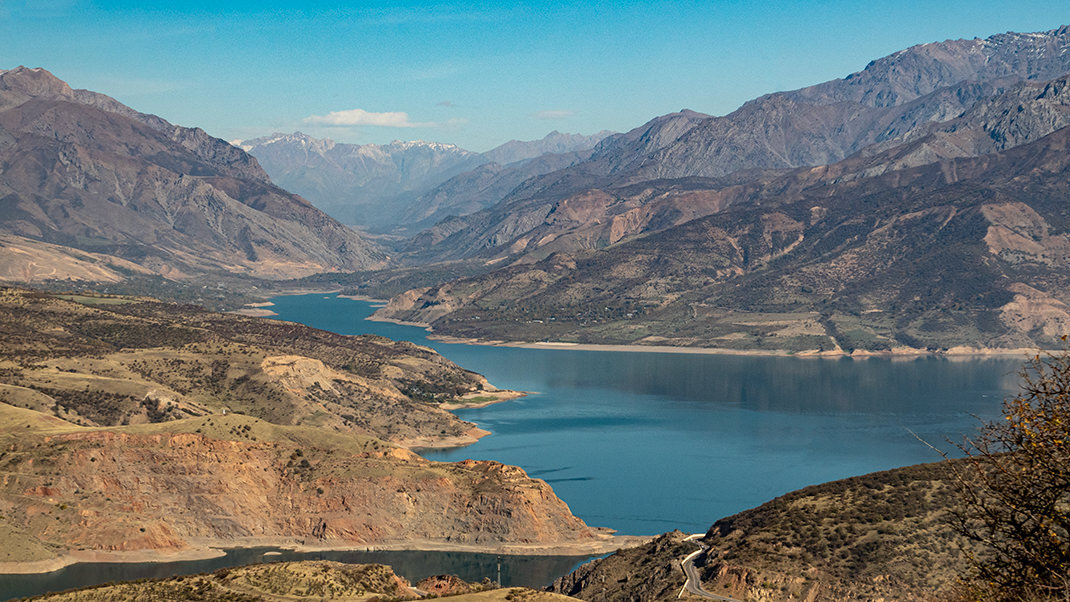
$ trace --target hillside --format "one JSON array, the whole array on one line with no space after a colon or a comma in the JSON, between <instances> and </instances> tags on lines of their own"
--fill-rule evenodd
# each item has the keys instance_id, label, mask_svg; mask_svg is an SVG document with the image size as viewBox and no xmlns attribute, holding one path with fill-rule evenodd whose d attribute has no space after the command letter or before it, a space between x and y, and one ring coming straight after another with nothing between
<instances>
[{"instance_id":1,"label":"hillside","mask_svg":"<svg viewBox=\"0 0 1070 602\"><path fill-rule=\"evenodd\" d=\"M0 466L6 475L0 487L4 562L37 561L42 570L56 562L109 559L108 553L139 553L138 559L152 559L175 552L258 545L328 547L385 545L404 548L494 550L518 553L568 549L580 553L614 547L613 538L576 519L545 482L528 478L521 469L490 462L434 463L378 439L312 427L282 426L241 414L219 414L157 423L105 428L81 427L41 413L0 403Z\"/></svg>"},{"instance_id":2,"label":"hillside","mask_svg":"<svg viewBox=\"0 0 1070 602\"><path fill-rule=\"evenodd\" d=\"M587 564L554 583L553 590L587 600L603 600L603 587L609 590L609 599L676 600L685 580L679 560L704 546L709 549L695 560L705 591L741 600L821 600L836 601L871 600L947 600L966 564L961 547L967 543L952 531L946 513L956 499L947 464L938 463L896 469L805 488L715 523L703 537L689 542L681 532L666 534L649 543Z\"/></svg>"},{"instance_id":3,"label":"hillside","mask_svg":"<svg viewBox=\"0 0 1070 602\"><path fill-rule=\"evenodd\" d=\"M273 185L254 159L242 151L199 130L174 126L156 116L141 114L105 96L71 88L45 70L21 68L0 72L0 233L5 237L0 252L4 277L24 282L60 279L116 281L132 274L147 273L180 280L213 273L263 278L290 278L325 271L352 270L381 265L386 257L379 249L298 197ZM41 255L32 249L48 248Z\"/></svg>"},{"instance_id":4,"label":"hillside","mask_svg":"<svg viewBox=\"0 0 1070 602\"><path fill-rule=\"evenodd\" d=\"M452 445L469 443L486 433L436 406L443 402L463 403L466 396L494 397L511 395L497 390L479 375L466 371L428 349L375 336L344 336L286 322L209 312L198 308L143 299L75 296L60 297L16 289L0 289L0 401L44 412L84 426L112 426L164 421L230 412L253 416L276 424L311 426L334 432L371 436L403 445Z\"/></svg>"}]
</instances>

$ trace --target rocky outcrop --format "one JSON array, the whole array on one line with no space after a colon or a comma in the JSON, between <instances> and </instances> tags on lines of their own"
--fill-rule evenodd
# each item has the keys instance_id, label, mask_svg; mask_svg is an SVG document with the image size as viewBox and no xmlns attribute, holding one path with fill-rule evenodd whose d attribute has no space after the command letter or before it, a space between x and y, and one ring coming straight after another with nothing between
<instances>
[{"instance_id":1,"label":"rocky outcrop","mask_svg":"<svg viewBox=\"0 0 1070 602\"><path fill-rule=\"evenodd\" d=\"M634 600L638 601L673 600L678 598L686 579L679 561L699 548L696 544L686 540L687 535L677 530L658 537L644 545L619 551L605 558L592 561L580 566L570 574L555 580L549 589L554 592L586 600Z\"/></svg>"},{"instance_id":2,"label":"rocky outcrop","mask_svg":"<svg viewBox=\"0 0 1070 602\"><path fill-rule=\"evenodd\" d=\"M231 414L113 430L50 427L51 432L10 428L1 433L4 443L0 497L3 521L58 549L114 551L177 550L205 543L236 546L270 542L306 544L312 546L429 545L492 549L530 549L577 544L596 548L606 544L606 536L584 525L543 481L531 479L520 469L491 462L431 463L412 453L374 439L276 426L245 416ZM0 410L13 423L26 419L26 412L3 404Z\"/></svg>"}]
</instances>

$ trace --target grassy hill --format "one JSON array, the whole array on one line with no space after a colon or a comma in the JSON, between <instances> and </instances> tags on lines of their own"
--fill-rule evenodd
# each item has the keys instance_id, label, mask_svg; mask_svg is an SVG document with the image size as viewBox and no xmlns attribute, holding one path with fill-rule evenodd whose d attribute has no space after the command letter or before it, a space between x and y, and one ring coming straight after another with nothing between
<instances>
[{"instance_id":1,"label":"grassy hill","mask_svg":"<svg viewBox=\"0 0 1070 602\"><path fill-rule=\"evenodd\" d=\"M687 542L685 533L668 533L651 542L587 564L554 583L553 590L587 600L601 600L604 587L612 599L675 600L685 581L679 560L706 545L708 551L696 559L705 591L747 601L816 600L947 600L953 595L957 577L966 570L964 548L970 544L952 530L947 512L957 501L947 462L901 468L808 487L779 497L758 507L717 521L701 539Z\"/></svg>"}]
</instances>

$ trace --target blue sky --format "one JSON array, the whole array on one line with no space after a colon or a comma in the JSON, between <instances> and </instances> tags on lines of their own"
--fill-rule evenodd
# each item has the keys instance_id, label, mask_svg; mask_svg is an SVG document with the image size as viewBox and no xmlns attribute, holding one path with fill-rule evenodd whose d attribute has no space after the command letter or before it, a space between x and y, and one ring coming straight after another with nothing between
<instances>
[{"instance_id":1,"label":"blue sky","mask_svg":"<svg viewBox=\"0 0 1070 602\"><path fill-rule=\"evenodd\" d=\"M70 0L0 0L0 69L23 65L47 69L74 86L108 94L139 110L228 139L299 130L320 137L361 144L416 139L443 141L481 152L510 139L536 139L554 129L587 134L604 129L625 131L659 115L685 108L720 115L761 94L813 84L860 70L871 60L917 43L986 36L1007 31L1041 31L1070 23L1070 4L1051 1L880 1L536 2L433 3L373 2L121 2Z\"/></svg>"}]
</instances>

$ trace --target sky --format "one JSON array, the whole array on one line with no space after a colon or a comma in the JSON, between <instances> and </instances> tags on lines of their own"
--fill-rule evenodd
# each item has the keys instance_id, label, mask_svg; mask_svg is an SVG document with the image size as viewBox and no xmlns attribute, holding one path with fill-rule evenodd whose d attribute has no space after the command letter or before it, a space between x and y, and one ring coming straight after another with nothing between
<instances>
[{"instance_id":1,"label":"sky","mask_svg":"<svg viewBox=\"0 0 1070 602\"><path fill-rule=\"evenodd\" d=\"M0 0L0 68L44 67L74 87L105 93L136 109L230 140L296 131L349 143L387 143L395 139L439 141L482 152L512 139L534 140L554 131L589 134L602 130L627 131L657 116L685 108L721 116L757 95L814 84L862 70L869 61L915 44L1015 31L1045 31L1070 22L1070 3L1055 0L827 1L796 0L676 2L287 2L272 0L225 2L46 0Z\"/></svg>"}]
</instances>

